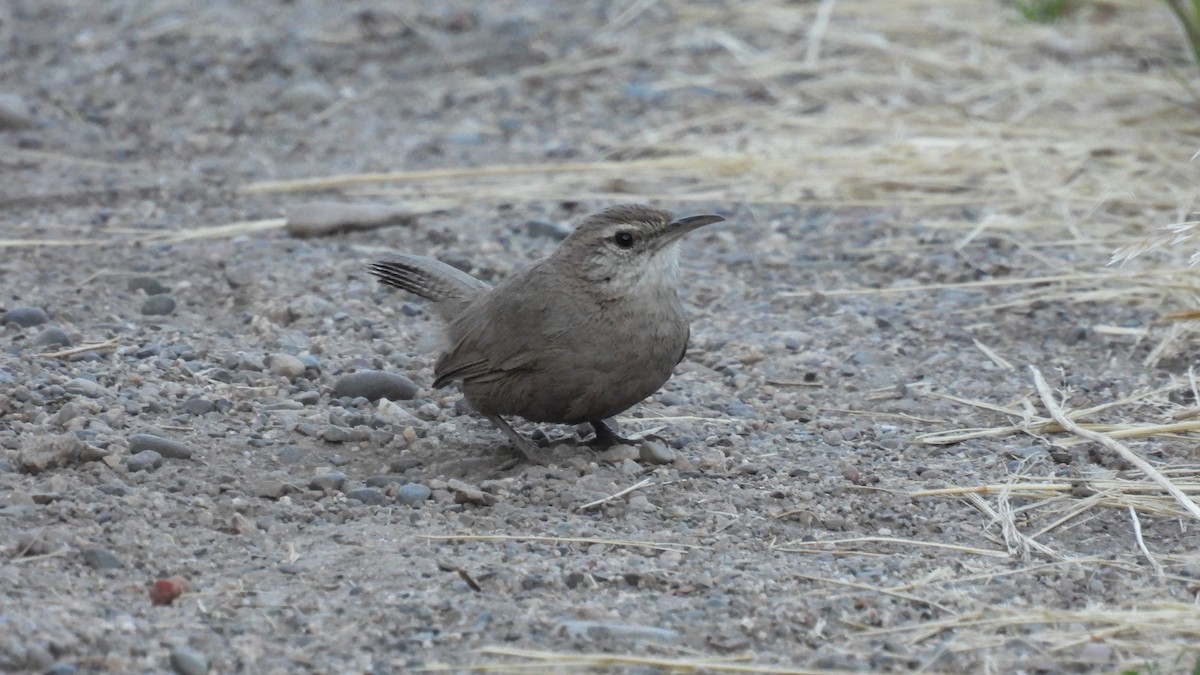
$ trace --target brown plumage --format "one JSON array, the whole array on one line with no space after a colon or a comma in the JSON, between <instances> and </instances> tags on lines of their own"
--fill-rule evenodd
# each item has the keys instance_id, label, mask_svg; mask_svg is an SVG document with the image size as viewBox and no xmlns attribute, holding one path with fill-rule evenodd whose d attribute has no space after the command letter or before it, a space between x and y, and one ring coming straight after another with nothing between
<instances>
[{"instance_id":1,"label":"brown plumage","mask_svg":"<svg viewBox=\"0 0 1200 675\"><path fill-rule=\"evenodd\" d=\"M448 350L436 361L434 386L442 387L457 380L471 405L498 425L527 457L532 447L500 417L512 414L534 422L574 424L590 421L602 442L617 440L602 421L626 410L661 388L685 353L690 330L677 295L678 241L691 230L724 219L718 216L697 216L675 220L669 212L633 204L610 207L584 219L554 252L492 287L455 268L424 256L392 255L370 263L369 270L383 282L429 299L447 324Z\"/></svg>"}]
</instances>

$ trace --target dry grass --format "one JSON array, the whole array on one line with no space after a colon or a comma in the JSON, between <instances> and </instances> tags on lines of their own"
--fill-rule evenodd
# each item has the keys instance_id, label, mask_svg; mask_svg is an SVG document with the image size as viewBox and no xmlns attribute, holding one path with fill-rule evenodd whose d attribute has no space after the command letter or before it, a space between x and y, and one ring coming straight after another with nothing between
<instances>
[{"instance_id":1,"label":"dry grass","mask_svg":"<svg viewBox=\"0 0 1200 675\"><path fill-rule=\"evenodd\" d=\"M609 668L616 672L627 672L630 668L677 673L730 673L776 675L836 675L845 671L793 668L750 663L747 657L720 658L714 657L697 657L687 658L660 656L633 655L621 653L569 653L502 647L492 647L481 650L484 655L505 658L501 660L473 662L466 668L472 672L501 673L556 673L601 672ZM464 665L429 665L414 672L463 672Z\"/></svg>"}]
</instances>

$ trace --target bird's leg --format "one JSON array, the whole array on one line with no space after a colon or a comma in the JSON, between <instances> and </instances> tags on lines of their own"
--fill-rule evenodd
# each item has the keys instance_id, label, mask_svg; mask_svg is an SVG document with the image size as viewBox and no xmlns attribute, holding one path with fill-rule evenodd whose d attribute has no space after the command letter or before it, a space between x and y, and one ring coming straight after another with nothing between
<instances>
[{"instance_id":1,"label":"bird's leg","mask_svg":"<svg viewBox=\"0 0 1200 675\"><path fill-rule=\"evenodd\" d=\"M589 422L595 430L595 437L590 443L602 448L605 448L621 444L635 446L637 445L637 441L625 438L617 434L602 420L594 420Z\"/></svg>"},{"instance_id":2,"label":"bird's leg","mask_svg":"<svg viewBox=\"0 0 1200 675\"><path fill-rule=\"evenodd\" d=\"M523 437L510 426L503 418L498 415L485 415L489 420L503 431L517 451L528 461L532 463L544 463L544 460L538 457L538 454L532 443Z\"/></svg>"}]
</instances>

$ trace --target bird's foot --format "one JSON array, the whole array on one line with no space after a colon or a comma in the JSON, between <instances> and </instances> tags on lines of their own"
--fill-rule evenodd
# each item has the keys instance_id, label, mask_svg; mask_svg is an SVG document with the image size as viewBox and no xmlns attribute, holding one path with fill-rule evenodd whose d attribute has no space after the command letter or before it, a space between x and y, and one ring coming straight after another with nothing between
<instances>
[{"instance_id":1,"label":"bird's foot","mask_svg":"<svg viewBox=\"0 0 1200 675\"><path fill-rule=\"evenodd\" d=\"M548 465L548 458L543 455L533 443L519 434L502 418L497 415L488 415L487 418L503 431L508 438L512 448L518 456L505 463L500 470L512 469L523 461L533 464Z\"/></svg>"},{"instance_id":2,"label":"bird's foot","mask_svg":"<svg viewBox=\"0 0 1200 675\"><path fill-rule=\"evenodd\" d=\"M589 422L595 430L595 437L586 444L596 449L605 449L617 445L629 445L635 447L639 446L639 440L626 438L616 434L603 420Z\"/></svg>"}]
</instances>

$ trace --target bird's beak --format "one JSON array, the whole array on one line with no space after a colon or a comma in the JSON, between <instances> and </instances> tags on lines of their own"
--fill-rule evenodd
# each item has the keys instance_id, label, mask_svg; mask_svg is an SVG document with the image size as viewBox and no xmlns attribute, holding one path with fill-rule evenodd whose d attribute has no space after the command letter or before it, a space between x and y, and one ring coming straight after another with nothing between
<instances>
[{"instance_id":1,"label":"bird's beak","mask_svg":"<svg viewBox=\"0 0 1200 675\"><path fill-rule=\"evenodd\" d=\"M714 214L712 215L700 215L684 217L673 220L663 232L662 235L665 242L672 242L701 227L711 224L724 221L723 217Z\"/></svg>"}]
</instances>

